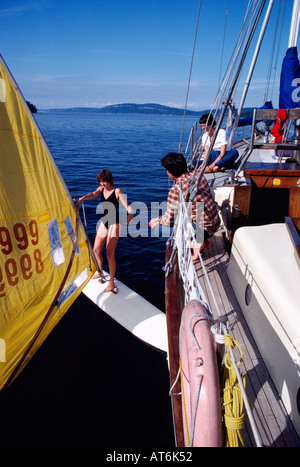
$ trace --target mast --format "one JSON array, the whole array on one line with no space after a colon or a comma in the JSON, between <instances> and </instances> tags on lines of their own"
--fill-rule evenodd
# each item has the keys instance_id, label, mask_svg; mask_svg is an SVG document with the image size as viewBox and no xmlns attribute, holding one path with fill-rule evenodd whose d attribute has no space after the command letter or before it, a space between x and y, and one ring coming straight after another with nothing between
<instances>
[{"instance_id":1,"label":"mast","mask_svg":"<svg viewBox=\"0 0 300 467\"><path fill-rule=\"evenodd\" d=\"M290 29L289 42L288 47L297 47L298 35L299 31L300 19L300 0L294 0L294 2L291 22ZM295 120L295 126L293 143L300 146L300 119ZM293 151L293 155L299 164L300 162L300 150Z\"/></svg>"},{"instance_id":2,"label":"mast","mask_svg":"<svg viewBox=\"0 0 300 467\"><path fill-rule=\"evenodd\" d=\"M288 47L298 46L297 45L299 29L300 19L300 0L294 0L293 10L292 15L290 30L289 42Z\"/></svg>"}]
</instances>

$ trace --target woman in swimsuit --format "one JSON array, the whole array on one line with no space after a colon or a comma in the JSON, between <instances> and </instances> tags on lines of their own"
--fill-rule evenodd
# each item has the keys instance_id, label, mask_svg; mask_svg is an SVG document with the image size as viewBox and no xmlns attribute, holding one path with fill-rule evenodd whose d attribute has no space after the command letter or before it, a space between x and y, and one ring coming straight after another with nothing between
<instances>
[{"instance_id":1,"label":"woman in swimsuit","mask_svg":"<svg viewBox=\"0 0 300 467\"><path fill-rule=\"evenodd\" d=\"M96 190L80 198L78 202L83 202L101 196L101 202L105 210L105 214L101 220L97 232L94 243L93 251L98 265L98 270L93 277L93 279L99 278L101 281L105 281L103 270L102 248L106 242L106 254L109 266L110 279L105 292L110 292L117 293L117 288L114 281L116 268L115 253L116 246L120 235L121 225L119 222L119 202L121 201L128 213L127 224L130 223L133 217L132 209L128 204L124 195L120 188L113 187L113 178L112 173L108 170L101 170L97 176L97 181L101 184Z\"/></svg>"}]
</instances>

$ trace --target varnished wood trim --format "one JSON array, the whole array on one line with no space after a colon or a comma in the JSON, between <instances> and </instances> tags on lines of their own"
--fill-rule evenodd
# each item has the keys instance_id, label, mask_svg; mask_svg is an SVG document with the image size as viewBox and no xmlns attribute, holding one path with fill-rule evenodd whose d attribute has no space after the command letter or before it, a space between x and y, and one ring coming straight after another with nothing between
<instances>
[{"instance_id":1,"label":"varnished wood trim","mask_svg":"<svg viewBox=\"0 0 300 467\"><path fill-rule=\"evenodd\" d=\"M299 188L293 187L290 188L289 205L289 216L293 218L300 218L300 186Z\"/></svg>"},{"instance_id":2,"label":"varnished wood trim","mask_svg":"<svg viewBox=\"0 0 300 467\"><path fill-rule=\"evenodd\" d=\"M294 246L296 258L299 266L300 268L300 237L297 229L295 224L297 223L299 226L300 222L300 218L295 219L295 223L294 220L290 217L285 217L285 222L293 244Z\"/></svg>"},{"instance_id":3,"label":"varnished wood trim","mask_svg":"<svg viewBox=\"0 0 300 467\"><path fill-rule=\"evenodd\" d=\"M168 335L169 357L170 379L171 387L174 383L178 374L180 353L179 355L179 333L181 318L181 309L179 289L179 282L177 262L176 259L174 267L165 278L165 301ZM181 395L176 396L172 396L172 401L174 425L176 440L176 445L179 447L184 447L182 408ZM172 394L177 394L181 392L181 387L180 376L172 390ZM172 248L167 248L166 253L166 263L168 262L172 253Z\"/></svg>"}]
</instances>

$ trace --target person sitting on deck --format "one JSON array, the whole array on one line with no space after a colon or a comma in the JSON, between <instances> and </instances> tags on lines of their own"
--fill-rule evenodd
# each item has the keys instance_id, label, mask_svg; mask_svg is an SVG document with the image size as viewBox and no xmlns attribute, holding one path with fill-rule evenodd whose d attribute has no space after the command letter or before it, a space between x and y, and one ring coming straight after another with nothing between
<instances>
[{"instance_id":1,"label":"person sitting on deck","mask_svg":"<svg viewBox=\"0 0 300 467\"><path fill-rule=\"evenodd\" d=\"M220 170L230 169L234 169L236 160L239 155L237 150L233 149L227 150L228 146L226 132L224 129L219 129L213 148L209 161L205 169L205 173L216 172ZM200 118L199 122L202 128L206 131L202 137L203 145L205 150L205 154L207 154L210 142L215 132L216 123L212 115L208 114L203 114Z\"/></svg>"},{"instance_id":2,"label":"person sitting on deck","mask_svg":"<svg viewBox=\"0 0 300 467\"><path fill-rule=\"evenodd\" d=\"M174 226L175 216L178 208L179 198L179 184L181 188L185 198L193 173L188 173L186 160L182 154L178 153L167 153L161 161L162 165L166 170L169 178L175 182L169 192L167 200L167 209L164 215L150 220L149 225L152 229L159 225ZM196 227L196 239L202 242L198 244L199 252L209 246L209 238L218 230L220 223L217 207L206 179L203 175L198 190L192 204L191 216L192 220ZM197 216L199 203L203 203L204 207L203 215ZM195 247L192 258L195 261L198 257L198 251ZM195 175L199 173L200 169L199 167Z\"/></svg>"}]
</instances>

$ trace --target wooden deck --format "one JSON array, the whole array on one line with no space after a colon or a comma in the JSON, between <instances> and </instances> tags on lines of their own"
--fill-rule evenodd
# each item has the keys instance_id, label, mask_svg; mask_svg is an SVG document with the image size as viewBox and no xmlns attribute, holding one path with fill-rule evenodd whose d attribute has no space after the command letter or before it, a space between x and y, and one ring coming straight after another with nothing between
<instances>
[{"instance_id":1,"label":"wooden deck","mask_svg":"<svg viewBox=\"0 0 300 467\"><path fill-rule=\"evenodd\" d=\"M220 230L211 240L210 247L202 252L202 257L222 316L226 316L228 329L240 346L243 352L243 362L240 366L240 371L246 374L246 392L253 408L253 416L257 426L263 446L270 447L300 447L300 441L286 412L276 390L239 307L227 275L227 268L229 257L226 251L224 238ZM200 261L196 261L195 266L199 280L211 308L214 313L215 305L202 268ZM242 431L244 445L250 447L256 445L248 420L246 420L245 426Z\"/></svg>"}]
</instances>

